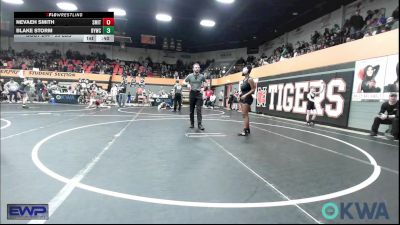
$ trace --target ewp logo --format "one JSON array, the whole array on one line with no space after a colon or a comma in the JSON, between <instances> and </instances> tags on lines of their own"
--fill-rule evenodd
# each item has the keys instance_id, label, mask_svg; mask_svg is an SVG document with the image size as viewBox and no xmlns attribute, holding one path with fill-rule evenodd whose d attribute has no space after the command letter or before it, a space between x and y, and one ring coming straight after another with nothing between
<instances>
[{"instance_id":1,"label":"ewp logo","mask_svg":"<svg viewBox=\"0 0 400 225\"><path fill-rule=\"evenodd\" d=\"M340 203L340 209L336 203L330 202L323 205L322 210L322 214L325 219L330 220L336 219L339 215L341 219L354 219L354 210L359 217L355 219L369 219L369 220L373 219L377 220L378 219L390 219L386 208L386 204L382 202L379 203L377 202L372 203L372 205L367 203L352 202L346 203Z\"/></svg>"},{"instance_id":2,"label":"ewp logo","mask_svg":"<svg viewBox=\"0 0 400 225\"><path fill-rule=\"evenodd\" d=\"M48 220L48 204L7 204L7 219L10 220Z\"/></svg>"}]
</instances>

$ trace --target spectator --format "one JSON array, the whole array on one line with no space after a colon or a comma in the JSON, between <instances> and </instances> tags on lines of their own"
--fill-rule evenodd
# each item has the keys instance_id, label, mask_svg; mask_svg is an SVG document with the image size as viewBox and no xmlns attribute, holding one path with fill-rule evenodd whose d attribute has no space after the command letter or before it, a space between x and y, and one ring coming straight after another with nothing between
<instances>
[{"instance_id":1,"label":"spectator","mask_svg":"<svg viewBox=\"0 0 400 225\"><path fill-rule=\"evenodd\" d=\"M239 108L238 106L239 100L239 91L235 88L233 96L233 110L237 110L238 112Z\"/></svg>"},{"instance_id":2,"label":"spectator","mask_svg":"<svg viewBox=\"0 0 400 225\"><path fill-rule=\"evenodd\" d=\"M43 96L44 85L41 80L38 80L36 86L36 93L38 97L38 101L41 102L43 102L44 101Z\"/></svg>"},{"instance_id":3,"label":"spectator","mask_svg":"<svg viewBox=\"0 0 400 225\"><path fill-rule=\"evenodd\" d=\"M8 92L10 97L9 98L9 102L12 102L13 95L14 96L14 100L17 104L18 98L17 93L19 88L19 84L17 82L16 83L12 77L9 82L7 82L4 86L5 88Z\"/></svg>"},{"instance_id":4,"label":"spectator","mask_svg":"<svg viewBox=\"0 0 400 225\"><path fill-rule=\"evenodd\" d=\"M397 132L394 136L398 139L398 104L397 95L396 93L391 93L393 94L390 94L389 100L381 105L381 108L379 114L375 118L372 126L370 135L373 136L377 136L380 124L392 124L392 126L397 126L397 130L394 131ZM397 120L395 120L395 119L397 115ZM397 122L397 124L393 123Z\"/></svg>"},{"instance_id":5,"label":"spectator","mask_svg":"<svg viewBox=\"0 0 400 225\"><path fill-rule=\"evenodd\" d=\"M119 91L118 104L120 108L123 107L125 107L126 100L126 96L127 86L126 82L123 82L120 84Z\"/></svg>"},{"instance_id":6,"label":"spectator","mask_svg":"<svg viewBox=\"0 0 400 225\"><path fill-rule=\"evenodd\" d=\"M0 102L4 101L3 100L7 99L6 97L7 93L4 88L5 83L4 80L4 79L0 79Z\"/></svg>"},{"instance_id":7,"label":"spectator","mask_svg":"<svg viewBox=\"0 0 400 225\"><path fill-rule=\"evenodd\" d=\"M224 104L224 93L222 89L219 94L219 99L220 105L218 105L222 108Z\"/></svg>"},{"instance_id":8,"label":"spectator","mask_svg":"<svg viewBox=\"0 0 400 225\"><path fill-rule=\"evenodd\" d=\"M214 109L216 101L216 98L215 93L212 93L212 94L209 99L207 103L207 107L212 107L212 109Z\"/></svg>"},{"instance_id":9,"label":"spectator","mask_svg":"<svg viewBox=\"0 0 400 225\"><path fill-rule=\"evenodd\" d=\"M311 44L316 44L318 39L319 39L321 35L320 34L318 31L315 31L313 35L311 37Z\"/></svg>"},{"instance_id":10,"label":"spectator","mask_svg":"<svg viewBox=\"0 0 400 225\"><path fill-rule=\"evenodd\" d=\"M367 15L364 22L366 24L368 24L371 19L373 18L374 12L372 10L368 10L367 13Z\"/></svg>"},{"instance_id":11,"label":"spectator","mask_svg":"<svg viewBox=\"0 0 400 225\"><path fill-rule=\"evenodd\" d=\"M127 99L127 103L131 103L131 92L128 92Z\"/></svg>"},{"instance_id":12,"label":"spectator","mask_svg":"<svg viewBox=\"0 0 400 225\"><path fill-rule=\"evenodd\" d=\"M361 35L360 34L361 30L364 26L364 20L362 16L360 14L360 10L358 9L355 14L350 19L350 34L352 39L359 39Z\"/></svg>"},{"instance_id":13,"label":"spectator","mask_svg":"<svg viewBox=\"0 0 400 225\"><path fill-rule=\"evenodd\" d=\"M394 19L395 20L399 20L399 6L397 6L395 10L392 12L392 16Z\"/></svg>"},{"instance_id":14,"label":"spectator","mask_svg":"<svg viewBox=\"0 0 400 225\"><path fill-rule=\"evenodd\" d=\"M116 84L114 84L110 91L111 93L111 100L113 104L116 104L117 102L118 88Z\"/></svg>"}]
</instances>

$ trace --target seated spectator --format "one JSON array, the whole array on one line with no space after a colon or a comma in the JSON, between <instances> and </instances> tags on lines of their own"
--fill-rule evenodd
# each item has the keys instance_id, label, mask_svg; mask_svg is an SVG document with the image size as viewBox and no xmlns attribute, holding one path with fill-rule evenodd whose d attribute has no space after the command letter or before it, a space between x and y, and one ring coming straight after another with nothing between
<instances>
[{"instance_id":1,"label":"seated spectator","mask_svg":"<svg viewBox=\"0 0 400 225\"><path fill-rule=\"evenodd\" d=\"M394 127L394 131L395 133L393 134L393 128L392 133L396 139L398 140L398 105L397 94L395 93L391 93L393 94L390 94L389 100L381 105L381 108L379 114L375 117L371 130L370 136L377 136L380 124L392 124L392 128Z\"/></svg>"},{"instance_id":2,"label":"seated spectator","mask_svg":"<svg viewBox=\"0 0 400 225\"><path fill-rule=\"evenodd\" d=\"M208 107L212 107L214 109L216 101L216 97L215 93L212 93L212 94L208 100L206 106Z\"/></svg>"},{"instance_id":3,"label":"seated spectator","mask_svg":"<svg viewBox=\"0 0 400 225\"><path fill-rule=\"evenodd\" d=\"M17 92L18 94L19 84L16 82L15 82L13 78L10 78L10 81L6 83L5 82L4 88L7 92L9 95L9 102L12 102L13 96L16 103L18 101L18 97Z\"/></svg>"}]
</instances>

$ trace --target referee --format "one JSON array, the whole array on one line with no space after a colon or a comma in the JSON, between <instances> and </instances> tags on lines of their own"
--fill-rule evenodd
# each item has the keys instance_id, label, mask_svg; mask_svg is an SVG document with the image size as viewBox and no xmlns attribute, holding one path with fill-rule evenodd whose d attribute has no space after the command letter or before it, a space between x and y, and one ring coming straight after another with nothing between
<instances>
[{"instance_id":1,"label":"referee","mask_svg":"<svg viewBox=\"0 0 400 225\"><path fill-rule=\"evenodd\" d=\"M197 108L197 115L198 127L200 130L204 130L204 127L202 125L202 113L201 111L203 103L203 94L201 89L206 81L204 74L200 74L200 66L197 62L193 66L193 73L188 75L184 81L184 84L188 86L190 90L189 98L190 104L190 120L191 124L190 128L194 128L194 111L195 105Z\"/></svg>"}]
</instances>

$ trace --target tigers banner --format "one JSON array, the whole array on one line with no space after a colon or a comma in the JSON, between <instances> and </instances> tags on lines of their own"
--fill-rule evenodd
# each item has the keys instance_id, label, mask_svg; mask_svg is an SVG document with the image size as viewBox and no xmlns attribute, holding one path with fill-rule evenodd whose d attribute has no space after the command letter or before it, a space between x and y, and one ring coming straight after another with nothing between
<instances>
[{"instance_id":1,"label":"tigers banner","mask_svg":"<svg viewBox=\"0 0 400 225\"><path fill-rule=\"evenodd\" d=\"M308 101L306 96L309 92L311 87L315 87L317 91L325 87L321 93L315 97L316 112L318 116L316 121L343 127L347 127L353 81L352 77L353 71L338 71L323 71L308 75L304 75L300 74L291 76L284 76L277 78L270 77L262 79L258 82L256 98L257 102L256 111L264 114L301 120L305 121L306 107Z\"/></svg>"}]
</instances>

